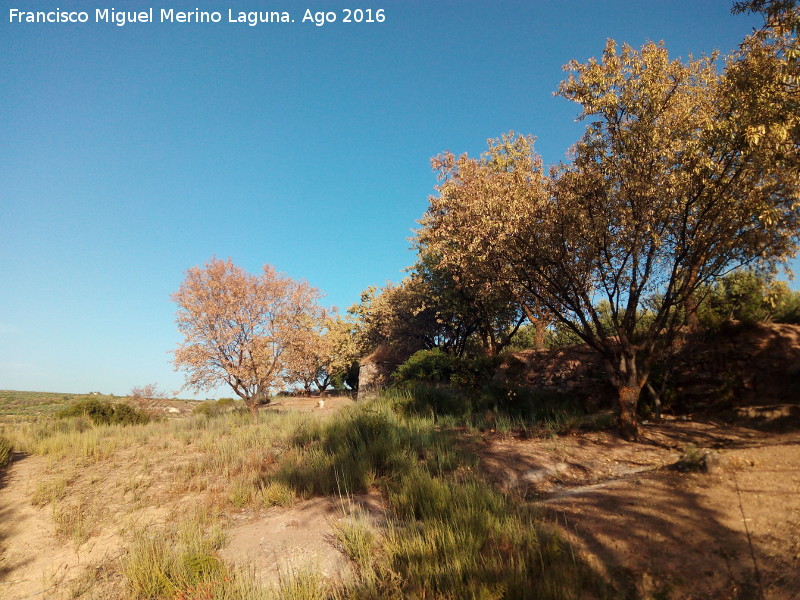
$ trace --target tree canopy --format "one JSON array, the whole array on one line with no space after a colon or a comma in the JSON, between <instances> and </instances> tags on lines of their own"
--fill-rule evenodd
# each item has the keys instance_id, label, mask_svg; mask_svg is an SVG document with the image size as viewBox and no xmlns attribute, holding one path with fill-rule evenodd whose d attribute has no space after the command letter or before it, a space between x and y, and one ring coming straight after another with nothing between
<instances>
[{"instance_id":1,"label":"tree canopy","mask_svg":"<svg viewBox=\"0 0 800 600\"><path fill-rule=\"evenodd\" d=\"M796 252L800 219L800 183L796 65L797 39L793 29L768 28L749 37L719 72L716 56L671 61L664 45L649 43L638 50L609 41L600 59L566 65L571 74L559 87L558 94L579 104L587 126L569 161L546 171L533 149L533 138L510 134L489 142L488 152L479 159L444 154L433 161L443 180L423 219L417 242L438 267L483 286L500 286L514 293L531 313L550 315L602 355L618 391L621 433L630 440L637 437L636 407L654 360L670 345L684 323L686 308L699 288L738 266L754 265L767 270Z\"/></svg>"},{"instance_id":2,"label":"tree canopy","mask_svg":"<svg viewBox=\"0 0 800 600\"><path fill-rule=\"evenodd\" d=\"M195 267L189 270L179 289L172 297L178 306L177 325L185 340L174 350L174 366L186 373L186 386L197 391L210 389L226 383L246 404L253 415L257 415L258 405L269 403L270 392L290 379L290 360L297 357L296 348L300 341L305 339L324 313L317 303L321 292L301 281L295 281L266 264L259 275L252 275L231 262L213 258L203 267Z\"/></svg>"}]
</instances>

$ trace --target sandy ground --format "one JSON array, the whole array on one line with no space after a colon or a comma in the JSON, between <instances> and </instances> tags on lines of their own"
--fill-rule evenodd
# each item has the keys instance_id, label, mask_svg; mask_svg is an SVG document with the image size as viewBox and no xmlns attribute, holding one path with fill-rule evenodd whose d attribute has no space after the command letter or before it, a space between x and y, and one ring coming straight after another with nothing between
<instances>
[{"instance_id":1,"label":"sandy ground","mask_svg":"<svg viewBox=\"0 0 800 600\"><path fill-rule=\"evenodd\" d=\"M762 598L780 600L800 597L800 432L773 434L706 421L676 421L644 426L641 443L627 444L609 432L582 433L545 439L522 440L488 433L479 442L484 470L499 486L540 507L543 518L562 530L590 563L616 583L620 598L671 599ZM57 541L51 507L31 505L31 496L38 481L53 474L46 457L18 457L8 469L0 488L0 598L7 600L72 597L113 598L122 585L116 571L126 529L135 522L165 522L185 507L191 496L171 496L159 507L146 502L141 510L125 511L114 505L133 494L116 498L112 492L130 478L120 468L126 461L99 462L84 469L69 489L111 514L126 513L125 519L106 518L85 542ZM337 498L318 498L283 509L231 511L228 521L228 544L222 553L224 559L251 565L264 583L275 583L284 572L314 568L333 578L346 577L350 567L335 543L334 525L346 512ZM688 444L717 451L721 464L711 472L682 472L672 468ZM352 401L348 399L328 399L321 410L315 400L288 399L268 410L332 411ZM380 498L373 495L354 500L377 518L381 511ZM82 582L102 580L86 573L109 574L102 592Z\"/></svg>"},{"instance_id":2,"label":"sandy ground","mask_svg":"<svg viewBox=\"0 0 800 600\"><path fill-rule=\"evenodd\" d=\"M675 422L644 427L641 444L627 444L606 433L589 433L560 437L547 441L485 440L484 466L500 485L542 504L543 514L572 540L596 568L618 582L619 595L637 598L692 599L761 598L786 600L800 598L800 433L773 434L709 422ZM689 443L701 449L716 449L719 465L710 472L676 470L673 466Z\"/></svg>"}]
</instances>

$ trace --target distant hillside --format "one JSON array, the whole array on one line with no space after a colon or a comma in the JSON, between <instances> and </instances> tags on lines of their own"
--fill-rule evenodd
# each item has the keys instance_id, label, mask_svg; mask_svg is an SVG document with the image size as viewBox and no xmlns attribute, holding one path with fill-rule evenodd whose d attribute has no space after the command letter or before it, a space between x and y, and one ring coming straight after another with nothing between
<instances>
[{"instance_id":1,"label":"distant hillside","mask_svg":"<svg viewBox=\"0 0 800 600\"><path fill-rule=\"evenodd\" d=\"M98 394L79 394L44 392L28 391L0 390L0 417L48 415L53 413L66 406L77 399L94 398L105 400L114 400L113 396Z\"/></svg>"},{"instance_id":2,"label":"distant hillside","mask_svg":"<svg viewBox=\"0 0 800 600\"><path fill-rule=\"evenodd\" d=\"M94 393L79 394L6 390L0 390L0 419L12 419L16 417L33 417L50 415L75 402L86 399L94 399L113 402L133 402L129 396L117 396ZM176 399L160 399L158 400L145 400L134 403L145 409L158 413L177 414L190 413L197 401Z\"/></svg>"}]
</instances>

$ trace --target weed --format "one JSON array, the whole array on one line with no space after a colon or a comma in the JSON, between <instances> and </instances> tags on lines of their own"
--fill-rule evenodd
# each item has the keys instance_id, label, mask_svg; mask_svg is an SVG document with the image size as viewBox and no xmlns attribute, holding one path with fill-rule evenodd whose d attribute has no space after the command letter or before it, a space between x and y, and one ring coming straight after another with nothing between
<instances>
[{"instance_id":1,"label":"weed","mask_svg":"<svg viewBox=\"0 0 800 600\"><path fill-rule=\"evenodd\" d=\"M259 493L265 507L269 508L273 506L288 507L292 506L296 501L296 497L294 491L291 487L284 483L276 481L272 481L261 485Z\"/></svg>"},{"instance_id":2,"label":"weed","mask_svg":"<svg viewBox=\"0 0 800 600\"><path fill-rule=\"evenodd\" d=\"M609 595L604 583L589 568L576 560L566 543L537 523L524 505L518 505L472 473L474 459L456 445L450 433L436 429L432 420L394 411L392 399L384 398L343 413L323 424L309 424L300 430L274 477L304 494L326 494L363 489L364 473L371 469L389 504L390 518L383 536L376 536L365 520L345 519L335 527L336 537L346 554L359 566L358 580L340 591L342 598L405 597L414 598L570 598L585 592L596 598ZM309 597L313 597L317 588L309 584Z\"/></svg>"},{"instance_id":3,"label":"weed","mask_svg":"<svg viewBox=\"0 0 800 600\"><path fill-rule=\"evenodd\" d=\"M228 498L235 508L240 508L246 505L250 502L254 495L256 488L252 478L245 476L235 478L229 490Z\"/></svg>"},{"instance_id":4,"label":"weed","mask_svg":"<svg viewBox=\"0 0 800 600\"><path fill-rule=\"evenodd\" d=\"M221 598L235 600L267 600L266 592L257 585L254 574L250 571L233 569L218 558L216 552L223 545L225 540L220 526L214 519L200 512L180 523L158 531L142 529L134 532L132 541L123 562L123 570L130 594L137 598L181 600L206 600L212 598Z\"/></svg>"},{"instance_id":5,"label":"weed","mask_svg":"<svg viewBox=\"0 0 800 600\"><path fill-rule=\"evenodd\" d=\"M79 546L88 540L93 534L98 524L97 515L93 513L93 507L84 503L82 499L65 504L53 502L53 518L55 525L55 533L58 538L71 541Z\"/></svg>"},{"instance_id":6,"label":"weed","mask_svg":"<svg viewBox=\"0 0 800 600\"><path fill-rule=\"evenodd\" d=\"M357 512L347 516L334 525L334 533L345 555L357 565L362 573L368 573L373 561L373 548L376 541L375 533L367 515L362 512Z\"/></svg>"},{"instance_id":7,"label":"weed","mask_svg":"<svg viewBox=\"0 0 800 600\"><path fill-rule=\"evenodd\" d=\"M328 586L323 578L318 571L310 569L305 569L299 571L289 572L281 577L279 596L282 600L326 600L328 597Z\"/></svg>"},{"instance_id":8,"label":"weed","mask_svg":"<svg viewBox=\"0 0 800 600\"><path fill-rule=\"evenodd\" d=\"M66 478L61 477L53 479L38 481L35 489L31 496L31 504L35 506L41 506L52 503L54 504L65 498L68 482Z\"/></svg>"},{"instance_id":9,"label":"weed","mask_svg":"<svg viewBox=\"0 0 800 600\"><path fill-rule=\"evenodd\" d=\"M0 474L7 467L10 462L12 458L13 452L13 447L11 441L4 436L0 436Z\"/></svg>"},{"instance_id":10,"label":"weed","mask_svg":"<svg viewBox=\"0 0 800 600\"><path fill-rule=\"evenodd\" d=\"M697 447L694 443L689 443L685 448L683 454L675 465L675 469L682 471L695 471L704 470L706 458L708 451Z\"/></svg>"}]
</instances>

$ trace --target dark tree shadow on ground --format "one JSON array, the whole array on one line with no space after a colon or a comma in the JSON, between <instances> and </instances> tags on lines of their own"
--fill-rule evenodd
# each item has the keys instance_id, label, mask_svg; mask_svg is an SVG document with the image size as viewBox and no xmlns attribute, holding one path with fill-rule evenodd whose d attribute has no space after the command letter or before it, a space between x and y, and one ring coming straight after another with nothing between
<instances>
[{"instance_id":1,"label":"dark tree shadow on ground","mask_svg":"<svg viewBox=\"0 0 800 600\"><path fill-rule=\"evenodd\" d=\"M624 596L631 598L733 598L738 599L777 598L797 598L800 592L797 558L773 554L770 537L765 531L755 530L747 515L753 504L767 497L777 506L799 492L788 487L750 488L744 480L740 486L733 471L719 475L684 474L660 470L633 480L620 481L605 488L559 498L544 503L546 515L568 533L568 537L599 560ZM743 473L737 478L747 480Z\"/></svg>"}]
</instances>

